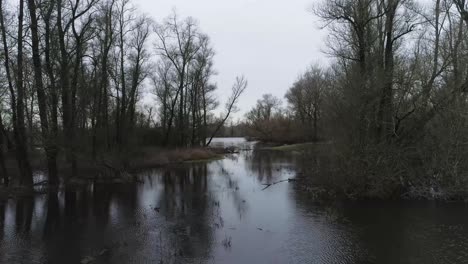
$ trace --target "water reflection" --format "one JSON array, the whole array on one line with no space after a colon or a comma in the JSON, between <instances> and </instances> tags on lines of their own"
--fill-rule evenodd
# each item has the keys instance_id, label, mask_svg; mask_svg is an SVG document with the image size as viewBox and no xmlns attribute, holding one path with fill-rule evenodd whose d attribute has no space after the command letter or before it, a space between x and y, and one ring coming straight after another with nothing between
<instances>
[{"instance_id":1,"label":"water reflection","mask_svg":"<svg viewBox=\"0 0 468 264\"><path fill-rule=\"evenodd\" d=\"M31 226L32 217L33 211L33 204L34 200L29 198L21 198L16 201L15 215L16 233L24 235L28 234L30 230Z\"/></svg>"},{"instance_id":2,"label":"water reflection","mask_svg":"<svg viewBox=\"0 0 468 264\"><path fill-rule=\"evenodd\" d=\"M284 152L272 151L266 151L259 150L246 153L245 159L248 167L251 171L253 175L255 175L260 182L268 183L282 179L286 176L291 176L294 169L293 165L295 161L295 157Z\"/></svg>"},{"instance_id":3,"label":"water reflection","mask_svg":"<svg viewBox=\"0 0 468 264\"><path fill-rule=\"evenodd\" d=\"M296 173L319 171L330 166L330 161L325 157L256 150L250 150L228 156L222 161L189 164L141 172L136 182L113 185L91 182L86 186L64 189L57 193L51 193L28 199L0 201L0 263L79 263L85 260L91 263L463 263L468 262L468 217L465 204L409 203L345 203L315 204L306 192L297 191L293 183L285 182L264 190L262 184L295 177Z\"/></svg>"},{"instance_id":4,"label":"water reflection","mask_svg":"<svg viewBox=\"0 0 468 264\"><path fill-rule=\"evenodd\" d=\"M47 211L46 218L44 226L44 237L46 238L51 236L54 232L58 230L58 227L61 225L60 218L59 203L58 198L56 193L52 193L48 196L47 201Z\"/></svg>"},{"instance_id":5,"label":"water reflection","mask_svg":"<svg viewBox=\"0 0 468 264\"><path fill-rule=\"evenodd\" d=\"M385 263L468 263L468 225L468 216L465 212L467 207L465 204L457 203L452 204L432 202L389 202L383 203L367 202L365 203L349 203L343 206L343 213L354 226L359 230L357 234L363 248L367 248L371 259Z\"/></svg>"},{"instance_id":6,"label":"water reflection","mask_svg":"<svg viewBox=\"0 0 468 264\"><path fill-rule=\"evenodd\" d=\"M174 252L169 252L174 255L185 258L205 258L209 256L210 245L212 241L211 211L213 208L210 202L207 177L208 169L206 164L195 164L190 166L184 166L166 170L162 174L162 189L158 196L154 210L162 215L170 224L167 229L168 233L173 235L164 234L165 239L169 239L168 244L175 246Z\"/></svg>"},{"instance_id":7,"label":"water reflection","mask_svg":"<svg viewBox=\"0 0 468 264\"><path fill-rule=\"evenodd\" d=\"M6 203L4 201L0 201L0 237L2 237L4 236L5 218L5 211Z\"/></svg>"}]
</instances>

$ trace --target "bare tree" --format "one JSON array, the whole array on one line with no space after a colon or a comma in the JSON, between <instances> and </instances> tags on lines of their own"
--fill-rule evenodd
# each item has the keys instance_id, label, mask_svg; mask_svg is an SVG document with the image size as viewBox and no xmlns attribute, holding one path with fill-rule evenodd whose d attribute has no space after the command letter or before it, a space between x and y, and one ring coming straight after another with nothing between
<instances>
[{"instance_id":1,"label":"bare tree","mask_svg":"<svg viewBox=\"0 0 468 264\"><path fill-rule=\"evenodd\" d=\"M467 0L454 0L455 5L456 4L458 11L459 11L462 18L468 26L468 2L465 1Z\"/></svg>"},{"instance_id":2,"label":"bare tree","mask_svg":"<svg viewBox=\"0 0 468 264\"><path fill-rule=\"evenodd\" d=\"M311 128L311 135L313 140L317 141L319 137L318 124L322 114L324 91L327 87L327 81L323 69L316 65L315 65L299 78L288 91L285 96L293 112L302 124Z\"/></svg>"},{"instance_id":3,"label":"bare tree","mask_svg":"<svg viewBox=\"0 0 468 264\"><path fill-rule=\"evenodd\" d=\"M186 103L188 73L189 65L201 47L200 42L200 35L198 31L198 26L195 20L190 17L180 22L175 12L162 24L155 25L154 30L158 38L156 49L159 55L171 62L177 74L177 89L176 97L179 103L177 121L177 125L179 136L179 146L186 146L186 127L187 123L185 117L187 101ZM168 126L169 132L172 126L172 122L174 118L170 117Z\"/></svg>"},{"instance_id":4,"label":"bare tree","mask_svg":"<svg viewBox=\"0 0 468 264\"><path fill-rule=\"evenodd\" d=\"M16 96L13 85L10 68L9 53L9 48L7 42L6 34L6 30L4 18L3 2L4 1L0 0L0 27L2 38L3 49L4 55L4 64L7 80L8 86L10 93L10 105L12 112L12 119L15 141L16 142L21 141L17 120L17 107ZM28 172L25 169L23 164L28 163L28 160L20 153L19 149L16 149L16 155L18 164L22 177L27 177ZM9 180L8 176L5 170L3 177L5 186L9 184Z\"/></svg>"},{"instance_id":5,"label":"bare tree","mask_svg":"<svg viewBox=\"0 0 468 264\"><path fill-rule=\"evenodd\" d=\"M18 24L17 45L17 63L16 88L17 94L16 103L17 125L18 134L16 138L16 145L19 164L21 175L19 180L19 184L24 186L31 187L33 183L32 172L29 160L29 156L27 150L27 141L24 117L24 87L23 64L23 30L24 8L24 1L20 0L19 3Z\"/></svg>"},{"instance_id":6,"label":"bare tree","mask_svg":"<svg viewBox=\"0 0 468 264\"><path fill-rule=\"evenodd\" d=\"M96 81L97 87L95 91L95 97L92 139L92 155L93 159L96 159L98 150L103 143L108 150L110 147L109 107L109 58L111 49L115 41L114 28L115 28L114 11L115 0L104 2L100 8L99 23L97 26L98 34L98 44L100 51L99 57L98 73ZM99 143L98 137L104 141Z\"/></svg>"},{"instance_id":7,"label":"bare tree","mask_svg":"<svg viewBox=\"0 0 468 264\"><path fill-rule=\"evenodd\" d=\"M224 125L226 121L229 117L231 113L237 111L237 108L236 103L238 102L239 98L246 89L248 84L248 83L244 76L240 76L242 77L236 77L236 81L232 88L232 92L226 103L224 116L218 123L209 139L206 144L206 146L209 146L211 142L214 137L218 132L220 128Z\"/></svg>"},{"instance_id":8,"label":"bare tree","mask_svg":"<svg viewBox=\"0 0 468 264\"><path fill-rule=\"evenodd\" d=\"M126 115L125 122L122 122L127 130L131 132L134 124L134 120L136 104L138 100L140 86L147 76L147 65L149 57L148 51L146 48L148 37L149 39L151 21L146 16L141 16L134 22L133 29L131 36L132 40L129 45L131 51L129 56L131 79L127 106L125 106L126 111L123 113ZM130 132L127 136L131 136Z\"/></svg>"}]
</instances>

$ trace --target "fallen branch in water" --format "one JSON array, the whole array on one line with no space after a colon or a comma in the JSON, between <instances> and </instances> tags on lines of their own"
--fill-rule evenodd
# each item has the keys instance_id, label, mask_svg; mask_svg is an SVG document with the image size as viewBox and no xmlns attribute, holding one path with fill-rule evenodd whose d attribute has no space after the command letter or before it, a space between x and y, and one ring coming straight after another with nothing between
<instances>
[{"instance_id":1,"label":"fallen branch in water","mask_svg":"<svg viewBox=\"0 0 468 264\"><path fill-rule=\"evenodd\" d=\"M47 185L48 184L48 180L44 180L33 184L33 186Z\"/></svg>"},{"instance_id":2,"label":"fallen branch in water","mask_svg":"<svg viewBox=\"0 0 468 264\"><path fill-rule=\"evenodd\" d=\"M102 163L103 166L111 170L116 173L121 173L122 171L126 171L125 170L121 168L117 168L111 165L107 162L103 160Z\"/></svg>"},{"instance_id":3,"label":"fallen branch in water","mask_svg":"<svg viewBox=\"0 0 468 264\"><path fill-rule=\"evenodd\" d=\"M271 183L263 184L265 186L262 190L262 191L268 188L273 185L284 182L298 181L295 179L287 178L289 179L282 180L275 182Z\"/></svg>"}]
</instances>

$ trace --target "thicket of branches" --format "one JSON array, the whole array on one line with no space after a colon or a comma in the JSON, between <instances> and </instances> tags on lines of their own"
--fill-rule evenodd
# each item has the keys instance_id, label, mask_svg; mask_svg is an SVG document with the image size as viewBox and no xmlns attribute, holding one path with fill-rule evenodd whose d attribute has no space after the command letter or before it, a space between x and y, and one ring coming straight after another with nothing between
<instances>
[{"instance_id":1,"label":"thicket of branches","mask_svg":"<svg viewBox=\"0 0 468 264\"><path fill-rule=\"evenodd\" d=\"M220 117L214 116L213 111L219 104L214 94L216 86L210 79L215 73L213 66L214 52L207 35L203 33L194 18L179 19L175 13L160 23L156 23L147 16L137 11L129 0L0 0L1 63L0 82L1 89L0 100L0 168L4 185L8 185L11 179L15 185L33 186L31 159L37 152L46 159L49 184L56 185L59 181L57 161L62 159L70 166L72 176L76 176L80 160L86 158L96 161L108 153L116 153L124 158L133 147L149 143L167 146L186 147L207 145L205 138L210 137L222 126L234 109L237 101L247 85L245 78L238 78L233 87L233 93L227 103L225 113ZM18 176L12 177L4 162L13 153L19 170ZM141 100L145 93L152 93L158 97L158 104L142 106Z\"/></svg>"},{"instance_id":2,"label":"thicket of branches","mask_svg":"<svg viewBox=\"0 0 468 264\"><path fill-rule=\"evenodd\" d=\"M294 141L326 140L332 142L337 171L329 178L349 195L379 196L410 195L429 197L466 196L468 188L468 163L466 159L468 152L468 3L464 0L435 0L427 2L408 0L335 0L321 2L314 6L314 14L320 17L329 32L328 53L334 58L329 67L313 66L295 82L286 95L288 109L275 112L275 118L271 114L275 100L261 100L248 116L250 127L256 137L274 139L275 133L282 132L277 138L292 136Z\"/></svg>"}]
</instances>

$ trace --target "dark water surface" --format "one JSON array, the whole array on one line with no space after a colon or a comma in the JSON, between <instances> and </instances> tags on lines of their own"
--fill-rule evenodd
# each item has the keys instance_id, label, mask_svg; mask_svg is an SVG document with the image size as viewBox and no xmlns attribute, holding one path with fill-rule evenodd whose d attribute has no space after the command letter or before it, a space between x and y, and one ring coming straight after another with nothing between
<instances>
[{"instance_id":1,"label":"dark water surface","mask_svg":"<svg viewBox=\"0 0 468 264\"><path fill-rule=\"evenodd\" d=\"M308 173L299 164L297 155L265 151L245 150L238 154L229 155L223 160L206 163L191 163L170 168L150 170L139 174L140 183L114 185L92 184L77 190L64 190L55 195L38 195L33 199L10 200L0 203L0 263L468 263L468 206L462 203L409 202L403 203L344 203L325 205L312 202L309 194L297 190L294 182L276 184L264 190L262 184L295 177L297 172ZM239 139L217 139L214 144L239 146L243 149L250 149L251 145Z\"/></svg>"}]
</instances>

